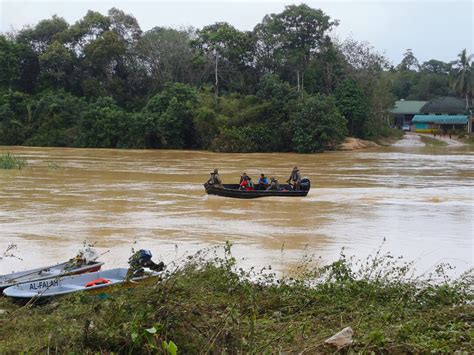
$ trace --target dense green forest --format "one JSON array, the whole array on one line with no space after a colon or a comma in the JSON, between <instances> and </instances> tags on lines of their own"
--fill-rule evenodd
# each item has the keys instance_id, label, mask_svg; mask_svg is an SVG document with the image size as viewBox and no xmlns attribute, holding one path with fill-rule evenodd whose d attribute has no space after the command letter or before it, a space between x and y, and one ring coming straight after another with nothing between
<instances>
[{"instance_id":1,"label":"dense green forest","mask_svg":"<svg viewBox=\"0 0 474 355\"><path fill-rule=\"evenodd\" d=\"M348 135L373 140L390 134L388 109L400 98L422 100L447 95L458 96L467 100L472 96L472 65L464 50L451 64L432 59L420 64L411 50L407 50L401 63L395 66L368 44L351 39L337 40L330 35L338 23L323 12L304 5L288 5L282 13L268 15L250 31L240 31L228 23L219 22L200 29L159 27L143 32L133 16L115 8L110 9L107 16L91 11L73 25L56 16L15 32L0 35L0 145L19 145L85 147L205 149L232 152L259 151L282 151L313 152L335 147Z\"/></svg>"}]
</instances>

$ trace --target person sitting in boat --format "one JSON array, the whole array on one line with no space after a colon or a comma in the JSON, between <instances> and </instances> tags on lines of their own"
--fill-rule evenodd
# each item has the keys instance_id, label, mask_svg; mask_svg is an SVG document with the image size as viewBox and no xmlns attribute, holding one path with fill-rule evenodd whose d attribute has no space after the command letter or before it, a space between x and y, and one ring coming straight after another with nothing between
<instances>
[{"instance_id":1,"label":"person sitting in boat","mask_svg":"<svg viewBox=\"0 0 474 355\"><path fill-rule=\"evenodd\" d=\"M268 191L273 190L277 190L279 189L278 180L273 177L272 176L270 180L271 182L267 189L265 190Z\"/></svg>"},{"instance_id":2,"label":"person sitting in boat","mask_svg":"<svg viewBox=\"0 0 474 355\"><path fill-rule=\"evenodd\" d=\"M241 184L245 181L248 180L249 177L246 172L243 172L243 173L240 178L239 184Z\"/></svg>"},{"instance_id":3,"label":"person sitting in boat","mask_svg":"<svg viewBox=\"0 0 474 355\"><path fill-rule=\"evenodd\" d=\"M222 181L219 175L218 170L219 169L214 169L214 172L212 172L211 171L209 181L208 179L207 184L211 185L216 188L223 188Z\"/></svg>"},{"instance_id":4,"label":"person sitting in boat","mask_svg":"<svg viewBox=\"0 0 474 355\"><path fill-rule=\"evenodd\" d=\"M287 181L290 185L291 186L292 185L293 190L299 190L299 188L301 181L301 175L299 171L298 167L294 167L292 171L288 180Z\"/></svg>"},{"instance_id":5,"label":"person sitting in boat","mask_svg":"<svg viewBox=\"0 0 474 355\"><path fill-rule=\"evenodd\" d=\"M269 182L267 177L262 173L258 181L259 189L263 190L267 188L269 186Z\"/></svg>"},{"instance_id":6,"label":"person sitting in boat","mask_svg":"<svg viewBox=\"0 0 474 355\"><path fill-rule=\"evenodd\" d=\"M245 189L247 191L253 191L254 189L254 185L252 180L249 176L247 185Z\"/></svg>"},{"instance_id":7,"label":"person sitting in boat","mask_svg":"<svg viewBox=\"0 0 474 355\"><path fill-rule=\"evenodd\" d=\"M251 178L245 173L243 173L243 174L241 177L241 181L239 185L239 189L243 190L250 191L254 190L254 186Z\"/></svg>"}]
</instances>

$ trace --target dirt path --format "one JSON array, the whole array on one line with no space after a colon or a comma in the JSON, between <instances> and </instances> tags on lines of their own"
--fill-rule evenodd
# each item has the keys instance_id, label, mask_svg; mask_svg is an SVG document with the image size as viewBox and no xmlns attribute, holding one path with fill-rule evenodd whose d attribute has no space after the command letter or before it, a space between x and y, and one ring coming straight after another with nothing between
<instances>
[{"instance_id":1,"label":"dirt path","mask_svg":"<svg viewBox=\"0 0 474 355\"><path fill-rule=\"evenodd\" d=\"M415 133L407 132L402 139L391 145L394 147L422 147L427 145L421 140L421 136L432 138L445 142L449 147L457 147L467 145L462 142L455 139L450 138L447 136L439 136L439 135L434 138L432 134L419 133Z\"/></svg>"},{"instance_id":2,"label":"dirt path","mask_svg":"<svg viewBox=\"0 0 474 355\"><path fill-rule=\"evenodd\" d=\"M424 147L425 143L421 141L421 139L419 135L414 133L405 133L405 134L402 139L391 145L394 147Z\"/></svg>"}]
</instances>

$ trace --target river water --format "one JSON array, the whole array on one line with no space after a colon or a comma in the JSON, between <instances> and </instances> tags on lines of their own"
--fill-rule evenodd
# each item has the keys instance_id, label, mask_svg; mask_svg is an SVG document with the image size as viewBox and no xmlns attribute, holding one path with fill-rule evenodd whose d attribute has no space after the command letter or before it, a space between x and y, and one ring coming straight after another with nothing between
<instances>
[{"instance_id":1,"label":"river water","mask_svg":"<svg viewBox=\"0 0 474 355\"><path fill-rule=\"evenodd\" d=\"M227 154L192 151L78 149L15 147L0 147L0 154L9 151L28 160L29 166L22 170L0 170L0 253L11 243L17 244L16 255L23 259L5 258L0 261L0 274L63 261L73 256L85 240L96 245L108 267L125 266L132 249L145 248L153 252L155 260L163 260L167 263L178 260L203 248L232 242L234 255L244 267L272 265L278 272L291 273L303 256L312 254L323 263L334 260L344 246L346 254L364 258L379 248L415 261L415 266L420 273L431 270L436 263L445 262L457 267L458 273L473 266L474 156L473 148L384 148L355 152L338 152L310 155L284 154ZM276 197L251 200L230 199L206 195L202 185L211 170L218 167L225 183L237 182L243 171L256 178L260 171L285 181L294 165L299 166L303 176L311 178L312 189L306 198L286 198Z\"/></svg>"}]
</instances>

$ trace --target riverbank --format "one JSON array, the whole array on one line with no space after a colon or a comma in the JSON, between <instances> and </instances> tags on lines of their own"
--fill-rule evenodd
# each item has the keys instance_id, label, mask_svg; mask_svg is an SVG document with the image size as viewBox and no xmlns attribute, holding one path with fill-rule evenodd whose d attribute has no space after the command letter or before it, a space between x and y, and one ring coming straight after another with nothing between
<instances>
[{"instance_id":1,"label":"riverbank","mask_svg":"<svg viewBox=\"0 0 474 355\"><path fill-rule=\"evenodd\" d=\"M472 272L455 281L446 280L440 268L436 283L427 277L423 280L410 278L410 265L397 263L390 254L382 256L378 253L357 266L342 255L339 260L326 267L313 268L310 260L300 265L297 278L278 279L268 271L248 272L238 269L228 247L224 258L210 258L199 253L155 285L136 288L133 292L122 290L103 300L83 293L59 299L45 305L21 308L5 298L0 299L1 318L0 353L26 352L31 353L49 352L106 353L110 352L173 353L175 344L179 353L333 353L338 349L325 343L327 339L345 327L351 327L353 334L352 342L348 342L343 351L370 351L391 353L468 351L472 350L471 325L473 318Z\"/></svg>"},{"instance_id":2,"label":"riverbank","mask_svg":"<svg viewBox=\"0 0 474 355\"><path fill-rule=\"evenodd\" d=\"M379 137L373 140L366 140L358 138L350 137L346 137L342 144L340 144L337 150L342 151L354 151L371 148L376 148L382 146L390 146L395 143L403 139L404 133L402 130L389 128L385 128L381 133L380 131Z\"/></svg>"}]
</instances>

